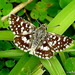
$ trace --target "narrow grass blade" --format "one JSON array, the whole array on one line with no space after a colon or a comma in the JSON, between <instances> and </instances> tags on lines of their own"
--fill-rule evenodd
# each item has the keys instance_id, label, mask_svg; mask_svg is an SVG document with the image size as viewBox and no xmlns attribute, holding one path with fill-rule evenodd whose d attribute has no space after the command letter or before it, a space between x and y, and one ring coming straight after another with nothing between
<instances>
[{"instance_id":1,"label":"narrow grass blade","mask_svg":"<svg viewBox=\"0 0 75 75\"><path fill-rule=\"evenodd\" d=\"M66 75L60 63L55 56L54 57L48 60L45 60L41 59L41 61L42 63L51 75Z\"/></svg>"},{"instance_id":2,"label":"narrow grass blade","mask_svg":"<svg viewBox=\"0 0 75 75\"><path fill-rule=\"evenodd\" d=\"M39 59L38 58L33 56L29 56L29 54L28 53L24 53L26 54L20 59L16 65L11 71L9 74L10 75L31 75L31 74L34 69L39 63Z\"/></svg>"},{"instance_id":3,"label":"narrow grass blade","mask_svg":"<svg viewBox=\"0 0 75 75\"><path fill-rule=\"evenodd\" d=\"M54 32L59 34L63 34L66 30L75 20L75 0L72 0L64 9L60 11L58 15L47 25L52 26L60 25L60 26L52 28L49 27L47 31L50 32Z\"/></svg>"},{"instance_id":4,"label":"narrow grass blade","mask_svg":"<svg viewBox=\"0 0 75 75\"><path fill-rule=\"evenodd\" d=\"M7 40L12 41L14 36L12 32L10 31L0 31L0 40Z\"/></svg>"},{"instance_id":5,"label":"narrow grass blade","mask_svg":"<svg viewBox=\"0 0 75 75\"><path fill-rule=\"evenodd\" d=\"M19 57L24 55L24 52L20 50L7 50L5 51L0 51L0 58L4 58L11 57Z\"/></svg>"},{"instance_id":6,"label":"narrow grass blade","mask_svg":"<svg viewBox=\"0 0 75 75\"><path fill-rule=\"evenodd\" d=\"M68 4L50 23L49 26L56 26L56 25L61 25L57 27L54 27L54 28L48 28L47 32L54 32L54 33L63 34L67 29L74 21L75 20L75 0L72 0L71 3ZM50 72L51 75L66 75L62 67L61 67L61 64L58 62L58 60L55 58L55 60L54 60L54 57L51 59L50 60L43 60L41 59L42 64L44 65L47 70ZM64 56L64 59L66 59L65 56ZM63 59L62 57L61 59ZM64 54L63 55L64 55ZM63 73L63 74L62 74Z\"/></svg>"}]
</instances>

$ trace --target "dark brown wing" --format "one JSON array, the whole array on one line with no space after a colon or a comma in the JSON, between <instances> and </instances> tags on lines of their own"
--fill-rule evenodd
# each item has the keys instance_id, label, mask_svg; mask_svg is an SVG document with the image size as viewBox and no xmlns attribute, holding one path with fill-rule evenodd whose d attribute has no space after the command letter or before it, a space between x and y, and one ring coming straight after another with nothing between
<instances>
[{"instance_id":1,"label":"dark brown wing","mask_svg":"<svg viewBox=\"0 0 75 75\"><path fill-rule=\"evenodd\" d=\"M11 30L11 32L12 30L14 34L20 34L25 35L31 33L35 30L36 27L31 23L20 17L13 14L11 14L9 18L9 22Z\"/></svg>"},{"instance_id":2,"label":"dark brown wing","mask_svg":"<svg viewBox=\"0 0 75 75\"><path fill-rule=\"evenodd\" d=\"M14 40L14 44L19 48L25 52L27 52L30 47L31 49L31 44L32 34L28 34L26 35L15 35Z\"/></svg>"},{"instance_id":3,"label":"dark brown wing","mask_svg":"<svg viewBox=\"0 0 75 75\"><path fill-rule=\"evenodd\" d=\"M34 52L34 55L40 58L47 59L51 58L54 54L54 52L62 51L63 50L69 46L72 42L72 39L71 38L66 36L60 35L53 33L48 33L45 38L45 40L40 43L42 44L38 46Z\"/></svg>"},{"instance_id":4,"label":"dark brown wing","mask_svg":"<svg viewBox=\"0 0 75 75\"><path fill-rule=\"evenodd\" d=\"M34 52L34 55L38 57L44 59L48 59L50 58L55 54L51 51L54 49L50 46L49 45L47 41L48 40L45 40L40 43L42 44L38 46Z\"/></svg>"},{"instance_id":5,"label":"dark brown wing","mask_svg":"<svg viewBox=\"0 0 75 75\"><path fill-rule=\"evenodd\" d=\"M56 52L60 51L65 50L63 49L70 47L68 46L72 43L72 39L69 37L57 34L53 33L48 33L47 35L47 39L46 37L48 44L54 49L52 50Z\"/></svg>"}]
</instances>

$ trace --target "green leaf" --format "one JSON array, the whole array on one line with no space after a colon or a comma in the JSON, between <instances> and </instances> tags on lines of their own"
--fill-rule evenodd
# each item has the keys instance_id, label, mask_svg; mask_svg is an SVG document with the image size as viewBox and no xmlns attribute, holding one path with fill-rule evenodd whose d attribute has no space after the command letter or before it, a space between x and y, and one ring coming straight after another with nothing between
<instances>
[{"instance_id":1,"label":"green leaf","mask_svg":"<svg viewBox=\"0 0 75 75\"><path fill-rule=\"evenodd\" d=\"M29 0L21 0L21 2L27 2Z\"/></svg>"},{"instance_id":2,"label":"green leaf","mask_svg":"<svg viewBox=\"0 0 75 75\"><path fill-rule=\"evenodd\" d=\"M73 45L71 49L74 49L74 51L73 52L69 52L70 56L75 56L75 45L75 41L73 41Z\"/></svg>"},{"instance_id":3,"label":"green leaf","mask_svg":"<svg viewBox=\"0 0 75 75\"><path fill-rule=\"evenodd\" d=\"M75 75L75 58L71 57L73 58L69 58L65 61L64 66L66 70L66 73L69 75Z\"/></svg>"},{"instance_id":4,"label":"green leaf","mask_svg":"<svg viewBox=\"0 0 75 75\"><path fill-rule=\"evenodd\" d=\"M3 23L0 19L0 28L3 28Z\"/></svg>"},{"instance_id":5,"label":"green leaf","mask_svg":"<svg viewBox=\"0 0 75 75\"><path fill-rule=\"evenodd\" d=\"M35 9L34 8L30 14L33 19L38 19L39 18L39 14L37 10Z\"/></svg>"},{"instance_id":6,"label":"green leaf","mask_svg":"<svg viewBox=\"0 0 75 75\"><path fill-rule=\"evenodd\" d=\"M21 2L21 0L10 0L10 2L22 3Z\"/></svg>"},{"instance_id":7,"label":"green leaf","mask_svg":"<svg viewBox=\"0 0 75 75\"><path fill-rule=\"evenodd\" d=\"M12 48L12 45L7 41L0 41L0 50L8 50Z\"/></svg>"},{"instance_id":8,"label":"green leaf","mask_svg":"<svg viewBox=\"0 0 75 75\"><path fill-rule=\"evenodd\" d=\"M59 3L61 8L63 8L73 0L60 0Z\"/></svg>"},{"instance_id":9,"label":"green leaf","mask_svg":"<svg viewBox=\"0 0 75 75\"><path fill-rule=\"evenodd\" d=\"M2 11L0 11L0 15L2 15Z\"/></svg>"},{"instance_id":10,"label":"green leaf","mask_svg":"<svg viewBox=\"0 0 75 75\"><path fill-rule=\"evenodd\" d=\"M8 28L10 26L7 19L4 21L3 29L4 28Z\"/></svg>"},{"instance_id":11,"label":"green leaf","mask_svg":"<svg viewBox=\"0 0 75 75\"><path fill-rule=\"evenodd\" d=\"M7 15L13 8L12 4L10 3L6 4L3 8L2 13L3 11L3 15Z\"/></svg>"},{"instance_id":12,"label":"green leaf","mask_svg":"<svg viewBox=\"0 0 75 75\"><path fill-rule=\"evenodd\" d=\"M1 1L3 0L0 0L0 9L4 9L2 8L5 7L6 3L5 0Z\"/></svg>"},{"instance_id":13,"label":"green leaf","mask_svg":"<svg viewBox=\"0 0 75 75\"><path fill-rule=\"evenodd\" d=\"M38 0L33 0L31 3L24 7L28 10L31 10L35 7L36 3Z\"/></svg>"},{"instance_id":14,"label":"green leaf","mask_svg":"<svg viewBox=\"0 0 75 75\"><path fill-rule=\"evenodd\" d=\"M8 74L10 70L8 68L4 68L0 71L0 75L8 75Z\"/></svg>"},{"instance_id":15,"label":"green leaf","mask_svg":"<svg viewBox=\"0 0 75 75\"><path fill-rule=\"evenodd\" d=\"M24 13L23 9L22 11L21 9L17 14L19 15L17 16L22 16Z\"/></svg>"},{"instance_id":16,"label":"green leaf","mask_svg":"<svg viewBox=\"0 0 75 75\"><path fill-rule=\"evenodd\" d=\"M60 11L58 15L56 15L56 17L47 25L52 26L60 25L60 26L52 28L49 27L47 30L48 32L52 32L60 34L63 34L75 20L75 16L74 18L75 14L75 3L74 5L75 0L74 0L67 5L69 6L66 6L61 12ZM67 11L67 12L66 13L66 11Z\"/></svg>"},{"instance_id":17,"label":"green leaf","mask_svg":"<svg viewBox=\"0 0 75 75\"><path fill-rule=\"evenodd\" d=\"M55 56L50 59L48 61L47 59L45 60L41 59L41 61L44 66L48 71L51 75L66 75L60 63Z\"/></svg>"},{"instance_id":18,"label":"green leaf","mask_svg":"<svg viewBox=\"0 0 75 75\"><path fill-rule=\"evenodd\" d=\"M10 75L17 75L18 74L23 75L21 74L28 75L26 74L30 75L37 65L39 65L39 59L37 57L31 56L29 58L29 54L28 53L24 53L26 54L20 59L16 65L11 71L9 74Z\"/></svg>"},{"instance_id":19,"label":"green leaf","mask_svg":"<svg viewBox=\"0 0 75 75\"><path fill-rule=\"evenodd\" d=\"M36 9L38 10L42 10L42 11L46 9L45 7L47 7L47 4L44 2L38 2L36 5Z\"/></svg>"},{"instance_id":20,"label":"green leaf","mask_svg":"<svg viewBox=\"0 0 75 75\"><path fill-rule=\"evenodd\" d=\"M43 11L45 12L40 12L39 14L40 16L39 15L39 20L42 21L47 17L47 11Z\"/></svg>"},{"instance_id":21,"label":"green leaf","mask_svg":"<svg viewBox=\"0 0 75 75\"><path fill-rule=\"evenodd\" d=\"M0 31L0 36L1 34L0 39L1 40L8 40L12 41L14 37L14 34L10 31ZM7 33L8 33L8 34L7 35Z\"/></svg>"},{"instance_id":22,"label":"green leaf","mask_svg":"<svg viewBox=\"0 0 75 75\"><path fill-rule=\"evenodd\" d=\"M7 60L5 63L6 66L10 68L14 66L15 64L16 63L12 60Z\"/></svg>"},{"instance_id":23,"label":"green leaf","mask_svg":"<svg viewBox=\"0 0 75 75\"><path fill-rule=\"evenodd\" d=\"M0 51L0 58L5 58L12 57L10 58L15 57L17 57L15 58L20 57L24 55L24 52L23 51L18 49L19 50L12 50Z\"/></svg>"},{"instance_id":24,"label":"green leaf","mask_svg":"<svg viewBox=\"0 0 75 75\"><path fill-rule=\"evenodd\" d=\"M4 66L4 61L0 60L0 65L1 63L0 68L1 70Z\"/></svg>"},{"instance_id":25,"label":"green leaf","mask_svg":"<svg viewBox=\"0 0 75 75\"><path fill-rule=\"evenodd\" d=\"M51 17L55 17L57 14L60 8L58 2L51 2L52 4L52 6L47 9L48 15L53 16Z\"/></svg>"},{"instance_id":26,"label":"green leaf","mask_svg":"<svg viewBox=\"0 0 75 75\"><path fill-rule=\"evenodd\" d=\"M37 27L39 27L39 23L36 21L31 22Z\"/></svg>"}]
</instances>

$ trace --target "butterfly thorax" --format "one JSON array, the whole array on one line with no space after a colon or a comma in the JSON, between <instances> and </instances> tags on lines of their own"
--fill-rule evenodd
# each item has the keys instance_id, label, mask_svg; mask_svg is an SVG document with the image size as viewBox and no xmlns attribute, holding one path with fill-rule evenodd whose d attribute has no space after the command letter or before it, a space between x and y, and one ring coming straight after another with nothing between
<instances>
[{"instance_id":1,"label":"butterfly thorax","mask_svg":"<svg viewBox=\"0 0 75 75\"><path fill-rule=\"evenodd\" d=\"M45 39L46 33L46 27L43 23L39 28L36 29L33 35L33 39L31 49L34 50L29 53L32 54L33 54L33 53L36 48L41 42L41 41Z\"/></svg>"}]
</instances>

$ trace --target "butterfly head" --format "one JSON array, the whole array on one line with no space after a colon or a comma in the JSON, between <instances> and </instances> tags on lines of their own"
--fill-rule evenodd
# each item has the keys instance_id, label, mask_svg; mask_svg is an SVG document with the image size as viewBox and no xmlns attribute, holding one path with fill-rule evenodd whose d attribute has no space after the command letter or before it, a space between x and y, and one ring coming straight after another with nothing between
<instances>
[{"instance_id":1,"label":"butterfly head","mask_svg":"<svg viewBox=\"0 0 75 75\"><path fill-rule=\"evenodd\" d=\"M46 30L47 28L48 27L44 24L40 24L42 25L39 27Z\"/></svg>"}]
</instances>

